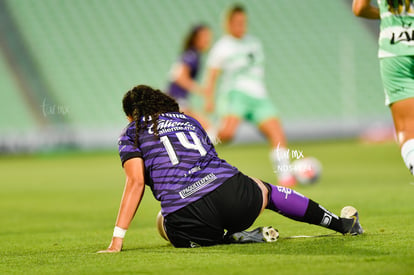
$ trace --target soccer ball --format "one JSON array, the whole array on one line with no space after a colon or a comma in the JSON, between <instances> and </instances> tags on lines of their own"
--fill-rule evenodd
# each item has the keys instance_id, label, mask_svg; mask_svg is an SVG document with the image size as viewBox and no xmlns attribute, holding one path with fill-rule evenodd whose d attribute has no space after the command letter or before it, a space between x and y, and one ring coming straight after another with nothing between
<instances>
[{"instance_id":1,"label":"soccer ball","mask_svg":"<svg viewBox=\"0 0 414 275\"><path fill-rule=\"evenodd\" d=\"M302 185L308 185L316 183L319 178L320 178L322 170L322 166L321 164L316 158L312 157L304 157L306 158L299 159L292 162L292 168L293 174L297 180L298 183Z\"/></svg>"}]
</instances>

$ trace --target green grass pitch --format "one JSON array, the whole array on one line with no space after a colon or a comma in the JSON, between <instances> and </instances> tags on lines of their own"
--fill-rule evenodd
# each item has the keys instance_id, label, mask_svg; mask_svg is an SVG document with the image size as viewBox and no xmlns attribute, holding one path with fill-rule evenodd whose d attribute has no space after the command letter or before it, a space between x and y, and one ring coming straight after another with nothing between
<instances>
[{"instance_id":1,"label":"green grass pitch","mask_svg":"<svg viewBox=\"0 0 414 275\"><path fill-rule=\"evenodd\" d=\"M111 236L124 184L124 175L116 151L99 153L68 153L51 155L21 156L0 156L0 274L216 274L414 274L414 178L409 174L400 158L398 147L393 143L372 145L362 144L355 141L338 141L314 143L291 144L289 148L303 151L305 155L318 157L324 167L321 181L316 185L296 189L337 214L344 205L354 205L359 211L361 223L367 234L354 237L337 234L330 237L318 238L283 239L288 236L327 234L332 231L320 227L296 222L266 210L253 226L271 225L278 229L281 237L277 243L268 244L231 245L191 249L176 249L159 237L155 227L155 217L160 207L147 188L141 206L126 236L123 252L118 254L95 254L108 246ZM221 156L247 174L271 182L275 181L268 158L268 148L265 144L253 145L219 146L218 151Z\"/></svg>"}]
</instances>

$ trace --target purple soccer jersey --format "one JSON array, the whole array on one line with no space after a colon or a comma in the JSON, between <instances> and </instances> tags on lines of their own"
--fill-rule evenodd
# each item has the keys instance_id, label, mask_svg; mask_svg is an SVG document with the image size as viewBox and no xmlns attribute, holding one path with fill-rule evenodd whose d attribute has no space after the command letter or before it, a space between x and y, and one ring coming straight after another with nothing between
<instances>
[{"instance_id":1,"label":"purple soccer jersey","mask_svg":"<svg viewBox=\"0 0 414 275\"><path fill-rule=\"evenodd\" d=\"M179 62L188 66L190 70L190 76L193 80L194 79L196 78L199 70L200 56L200 55L197 51L193 49L190 49L186 51L181 55ZM168 88L168 94L173 97L177 99L180 98L186 98L188 94L188 91L184 89L180 86L175 83L176 82L171 82Z\"/></svg>"},{"instance_id":2,"label":"purple soccer jersey","mask_svg":"<svg viewBox=\"0 0 414 275\"><path fill-rule=\"evenodd\" d=\"M238 169L219 158L210 140L201 125L194 119L181 113L170 112L160 115L158 122L158 136L154 135L153 123L146 129L140 130L138 137L138 148L135 144L135 122L131 122L124 130L119 139L119 152L122 164L130 158L139 157L144 160L145 168L145 183L151 187L154 197L161 202L162 214L166 216L199 199L216 189L225 181L237 173Z\"/></svg>"}]
</instances>

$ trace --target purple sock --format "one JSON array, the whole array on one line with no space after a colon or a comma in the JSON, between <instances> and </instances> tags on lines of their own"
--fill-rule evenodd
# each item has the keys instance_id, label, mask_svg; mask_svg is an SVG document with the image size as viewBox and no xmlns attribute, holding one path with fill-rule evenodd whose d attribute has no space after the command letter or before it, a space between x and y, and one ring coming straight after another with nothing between
<instances>
[{"instance_id":1,"label":"purple sock","mask_svg":"<svg viewBox=\"0 0 414 275\"><path fill-rule=\"evenodd\" d=\"M299 221L322 226L329 228L338 232L345 233L345 229L340 218L315 202L299 193L289 188L271 185L266 183L269 191L269 201L266 208L277 212L289 218Z\"/></svg>"},{"instance_id":2,"label":"purple sock","mask_svg":"<svg viewBox=\"0 0 414 275\"><path fill-rule=\"evenodd\" d=\"M293 219L302 221L304 217L308 207L309 199L301 194L289 188L279 186L269 185L270 188L269 193L269 200L267 208L275 211L285 216Z\"/></svg>"}]
</instances>

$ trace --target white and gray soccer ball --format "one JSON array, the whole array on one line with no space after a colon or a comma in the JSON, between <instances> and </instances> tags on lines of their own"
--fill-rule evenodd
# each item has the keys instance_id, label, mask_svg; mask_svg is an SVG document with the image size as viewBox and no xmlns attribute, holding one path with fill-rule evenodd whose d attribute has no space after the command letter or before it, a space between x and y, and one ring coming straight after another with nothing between
<instances>
[{"instance_id":1,"label":"white and gray soccer ball","mask_svg":"<svg viewBox=\"0 0 414 275\"><path fill-rule=\"evenodd\" d=\"M306 158L299 159L292 162L292 171L298 183L302 185L310 185L316 183L320 177L322 172L322 167L321 163L315 158L313 157L304 157Z\"/></svg>"}]
</instances>

